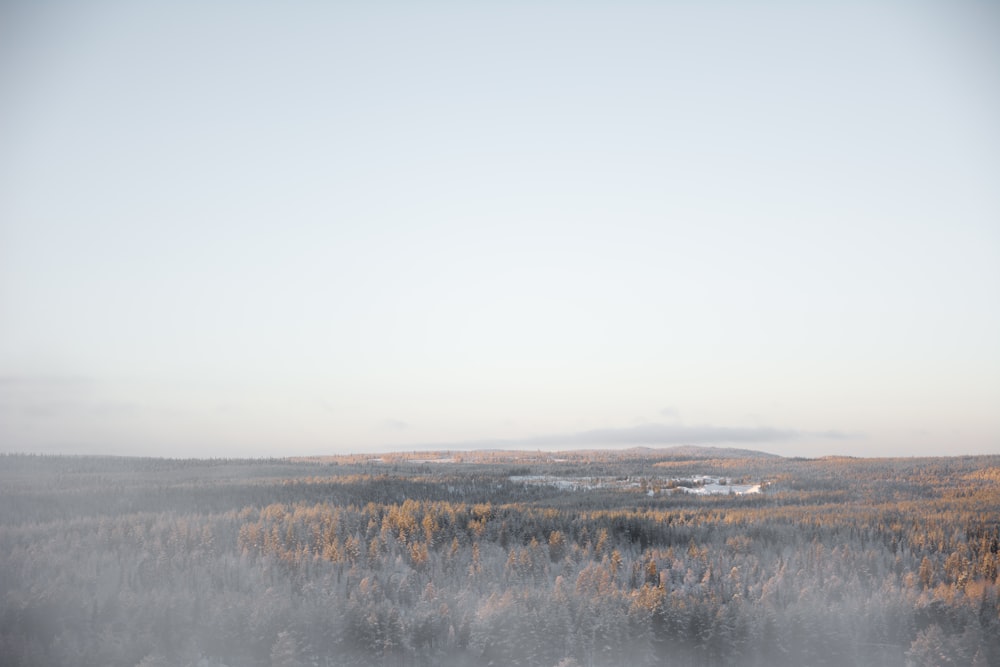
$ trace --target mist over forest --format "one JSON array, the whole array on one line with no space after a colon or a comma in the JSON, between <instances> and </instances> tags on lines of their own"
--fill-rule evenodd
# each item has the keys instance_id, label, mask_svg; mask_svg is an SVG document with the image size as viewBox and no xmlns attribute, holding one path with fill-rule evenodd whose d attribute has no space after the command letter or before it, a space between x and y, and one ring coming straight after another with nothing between
<instances>
[{"instance_id":1,"label":"mist over forest","mask_svg":"<svg viewBox=\"0 0 1000 667\"><path fill-rule=\"evenodd\" d=\"M410 666L511 665L546 667L633 665L1000 665L1000 601L997 594L1000 541L1000 456L892 459L787 459L748 451L696 448L561 452L429 452L288 459L214 460L0 455L0 653L4 665L259 667L374 665Z\"/></svg>"},{"instance_id":2,"label":"mist over forest","mask_svg":"<svg viewBox=\"0 0 1000 667\"><path fill-rule=\"evenodd\" d=\"M0 667L919 667L1000 667L1000 5L996 0L824 2L202 2L0 0Z\"/></svg>"}]
</instances>

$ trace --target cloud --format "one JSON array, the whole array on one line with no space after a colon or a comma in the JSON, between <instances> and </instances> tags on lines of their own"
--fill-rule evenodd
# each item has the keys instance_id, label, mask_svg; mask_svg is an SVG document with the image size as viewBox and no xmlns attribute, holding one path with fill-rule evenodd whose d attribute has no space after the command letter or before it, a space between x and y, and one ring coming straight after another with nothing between
<instances>
[{"instance_id":1,"label":"cloud","mask_svg":"<svg viewBox=\"0 0 1000 667\"><path fill-rule=\"evenodd\" d=\"M103 398L97 390L98 384L94 378L83 376L27 375L0 375L0 398L7 407L7 412L35 420L49 420L76 417L104 419L116 419L135 416L146 410L146 406L134 401L111 398Z\"/></svg>"},{"instance_id":2,"label":"cloud","mask_svg":"<svg viewBox=\"0 0 1000 667\"><path fill-rule=\"evenodd\" d=\"M841 440L848 439L852 439L864 437L864 433L854 432L847 432L835 430L827 430L823 431L813 432L802 434L809 436L826 439L836 439Z\"/></svg>"},{"instance_id":3,"label":"cloud","mask_svg":"<svg viewBox=\"0 0 1000 667\"><path fill-rule=\"evenodd\" d=\"M102 401L92 406L91 413L98 417L107 418L124 417L137 415L145 410L144 406L138 403L130 401Z\"/></svg>"},{"instance_id":4,"label":"cloud","mask_svg":"<svg viewBox=\"0 0 1000 667\"><path fill-rule=\"evenodd\" d=\"M21 414L27 417L35 419L49 419L59 417L70 414L78 414L83 411L83 407L81 403L74 401L28 401L23 404L21 408Z\"/></svg>"},{"instance_id":5,"label":"cloud","mask_svg":"<svg viewBox=\"0 0 1000 667\"><path fill-rule=\"evenodd\" d=\"M569 433L510 439L501 439L429 444L421 446L431 448L478 448L565 447L665 445L698 445L732 443L771 443L806 438L841 439L856 437L855 435L833 430L813 432L762 427L721 427L706 425L690 426L656 423L645 423L633 427L617 428L605 428Z\"/></svg>"},{"instance_id":6,"label":"cloud","mask_svg":"<svg viewBox=\"0 0 1000 667\"><path fill-rule=\"evenodd\" d=\"M403 421L394 419L387 419L382 422L382 426L389 429L398 430L403 430L409 427L409 424Z\"/></svg>"},{"instance_id":7,"label":"cloud","mask_svg":"<svg viewBox=\"0 0 1000 667\"><path fill-rule=\"evenodd\" d=\"M0 389L11 390L43 388L66 388L79 387L93 384L93 378L85 376L30 375L0 375Z\"/></svg>"},{"instance_id":8,"label":"cloud","mask_svg":"<svg viewBox=\"0 0 1000 667\"><path fill-rule=\"evenodd\" d=\"M93 379L79 376L30 376L0 375L0 395L8 406L19 411L23 414L34 417L49 417L67 413L78 412L84 409L86 399L93 394Z\"/></svg>"}]
</instances>

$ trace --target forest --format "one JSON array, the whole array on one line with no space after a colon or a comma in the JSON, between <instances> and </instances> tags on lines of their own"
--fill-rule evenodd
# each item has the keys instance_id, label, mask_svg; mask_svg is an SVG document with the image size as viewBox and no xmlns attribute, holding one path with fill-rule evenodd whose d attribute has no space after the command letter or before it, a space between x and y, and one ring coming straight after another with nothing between
<instances>
[{"instance_id":1,"label":"forest","mask_svg":"<svg viewBox=\"0 0 1000 667\"><path fill-rule=\"evenodd\" d=\"M527 667L843 665L1000 665L1000 456L928 458L782 458L749 450L678 448L556 452L423 452L286 459L177 459L0 454L0 655L5 666L262 667L521 665Z\"/></svg>"}]
</instances>

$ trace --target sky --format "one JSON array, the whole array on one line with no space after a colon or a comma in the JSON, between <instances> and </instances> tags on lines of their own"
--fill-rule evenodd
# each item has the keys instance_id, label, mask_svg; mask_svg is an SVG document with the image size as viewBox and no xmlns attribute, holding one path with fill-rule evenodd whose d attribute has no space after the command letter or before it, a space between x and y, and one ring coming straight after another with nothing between
<instances>
[{"instance_id":1,"label":"sky","mask_svg":"<svg viewBox=\"0 0 1000 667\"><path fill-rule=\"evenodd\" d=\"M907 456L1000 453L1000 39L1000 4L988 2L306 2L9 1L0 4L0 451L175 456L274 456L427 449L722 445L793 455Z\"/></svg>"}]
</instances>

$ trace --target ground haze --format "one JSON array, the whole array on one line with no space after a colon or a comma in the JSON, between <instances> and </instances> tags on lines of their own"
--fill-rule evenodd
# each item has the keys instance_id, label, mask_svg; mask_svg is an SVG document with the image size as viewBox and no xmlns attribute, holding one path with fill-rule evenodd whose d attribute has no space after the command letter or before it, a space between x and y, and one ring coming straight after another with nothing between
<instances>
[{"instance_id":1,"label":"ground haze","mask_svg":"<svg viewBox=\"0 0 1000 667\"><path fill-rule=\"evenodd\" d=\"M257 667L368 665L690 665L991 665L1000 662L1000 604L997 593L1000 540L1000 456L917 459L794 459L708 448L632 449L623 451L390 453L291 460L204 460L8 455L0 457L0 651L7 665Z\"/></svg>"}]
</instances>

